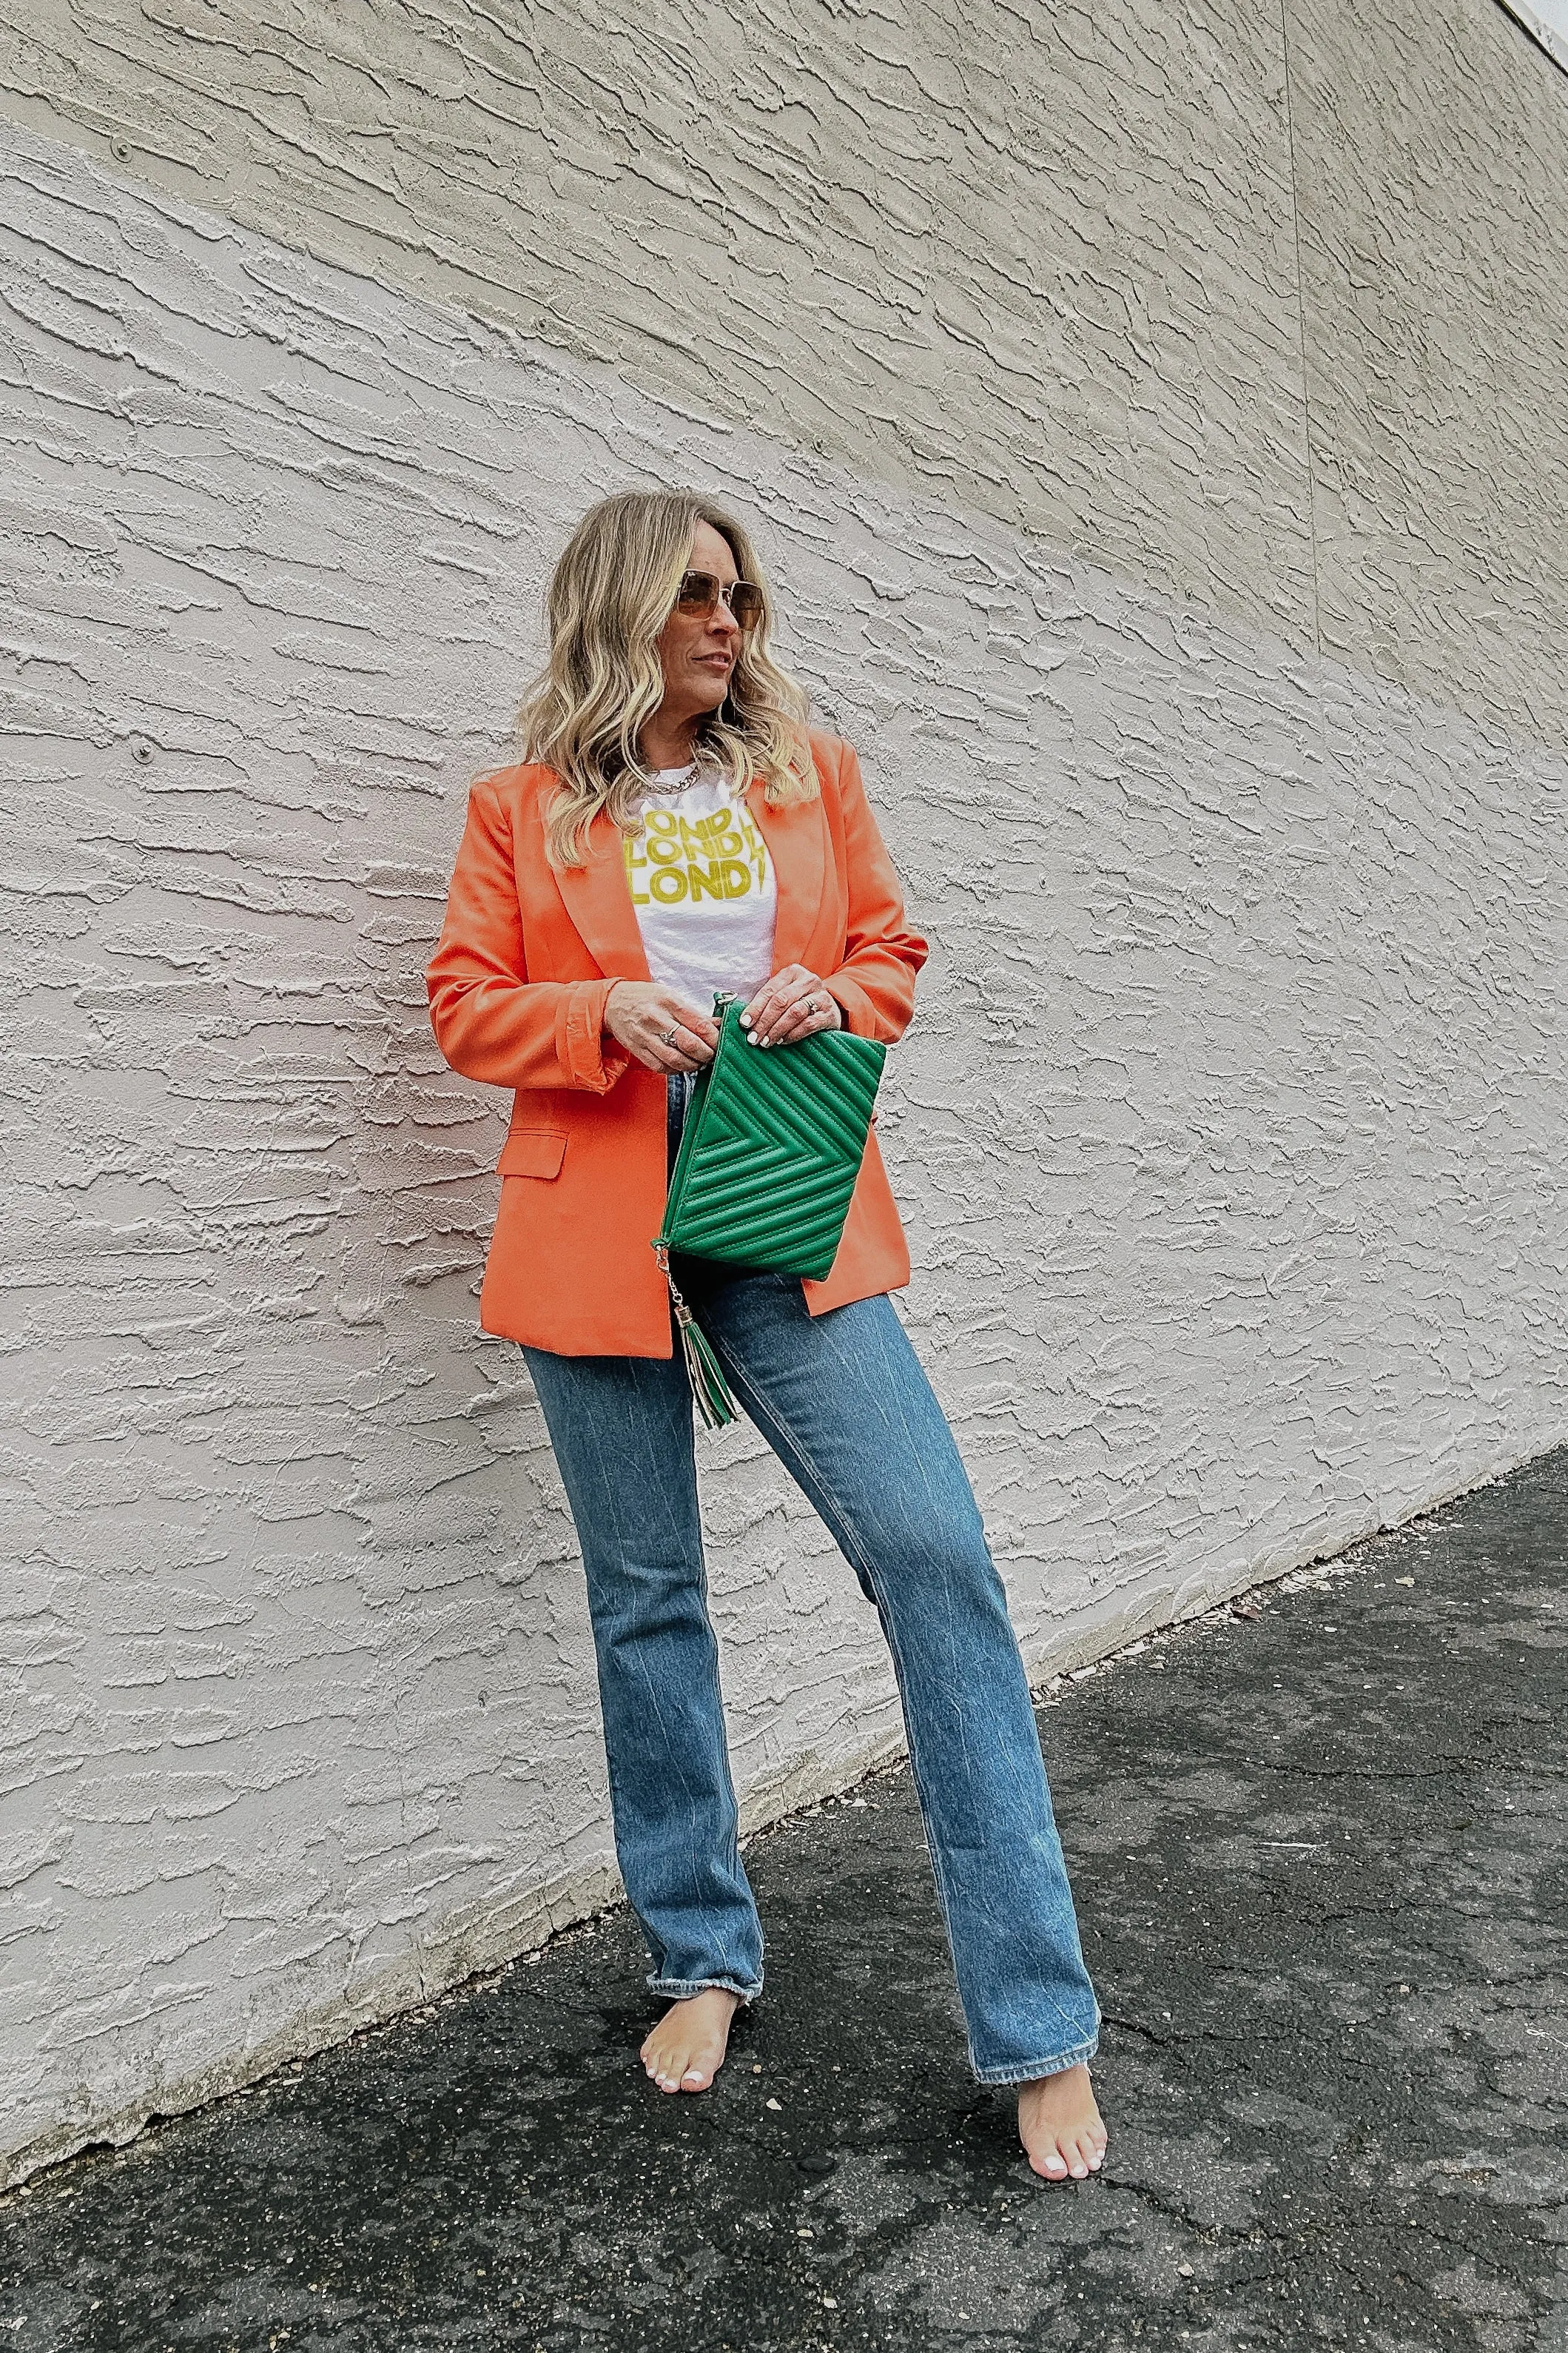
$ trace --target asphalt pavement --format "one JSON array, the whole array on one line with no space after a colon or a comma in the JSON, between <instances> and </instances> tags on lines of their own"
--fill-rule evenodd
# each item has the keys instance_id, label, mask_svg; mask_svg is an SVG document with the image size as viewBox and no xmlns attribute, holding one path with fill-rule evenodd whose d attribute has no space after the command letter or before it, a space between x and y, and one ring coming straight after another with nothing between
<instances>
[{"instance_id":1,"label":"asphalt pavement","mask_svg":"<svg viewBox=\"0 0 1568 2353\"><path fill-rule=\"evenodd\" d=\"M667 2098L645 2084L634 2053L652 2015L635 1925L619 1911L414 2014L112 2153L87 2153L0 2201L0 2353L816 2353L816 2348L1324 2353L1565 2352L1568 2328L1563 1697L1568 1618L1568 1451L1064 1683L1043 1704L1041 1727L1106 2027L1098 2076L1111 2137L1105 2172L1081 2186L1037 2184L1017 2153L1010 2097L973 2084L908 1770L893 1770L753 1840L748 1852L768 1933L767 1989L710 2095Z\"/></svg>"}]
</instances>

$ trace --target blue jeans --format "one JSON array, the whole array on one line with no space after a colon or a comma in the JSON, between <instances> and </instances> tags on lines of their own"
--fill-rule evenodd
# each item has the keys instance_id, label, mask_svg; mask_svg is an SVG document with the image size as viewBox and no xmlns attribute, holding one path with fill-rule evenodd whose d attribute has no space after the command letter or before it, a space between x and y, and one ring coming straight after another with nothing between
<instances>
[{"instance_id":1,"label":"blue jeans","mask_svg":"<svg viewBox=\"0 0 1568 2353\"><path fill-rule=\"evenodd\" d=\"M677 1259L675 1278L717 1352L737 1397L828 1527L879 1617L897 1673L913 1769L977 2077L1000 2084L1059 2072L1096 2049L1100 2012L1084 1966L1026 1675L972 1491L947 1423L889 1298L876 1297L811 1317L797 1278ZM698 1505L692 1407L682 1359L567 1356L525 1348L582 1546L595 1646L618 1862L654 1962L648 1984L675 2000L717 1985L752 2000L763 1985L762 1928L740 1854Z\"/></svg>"}]
</instances>

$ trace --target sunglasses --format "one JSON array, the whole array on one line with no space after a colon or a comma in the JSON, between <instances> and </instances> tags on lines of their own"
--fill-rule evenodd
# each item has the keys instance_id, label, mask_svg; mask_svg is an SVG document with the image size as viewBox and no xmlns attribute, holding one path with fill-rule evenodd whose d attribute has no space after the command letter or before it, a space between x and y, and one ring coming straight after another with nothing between
<instances>
[{"instance_id":1,"label":"sunglasses","mask_svg":"<svg viewBox=\"0 0 1568 2353\"><path fill-rule=\"evenodd\" d=\"M712 615L721 601L742 632L753 630L763 617L763 593L759 586L741 579L722 586L717 575L706 571L689 570L683 575L676 593L675 610L689 615Z\"/></svg>"}]
</instances>

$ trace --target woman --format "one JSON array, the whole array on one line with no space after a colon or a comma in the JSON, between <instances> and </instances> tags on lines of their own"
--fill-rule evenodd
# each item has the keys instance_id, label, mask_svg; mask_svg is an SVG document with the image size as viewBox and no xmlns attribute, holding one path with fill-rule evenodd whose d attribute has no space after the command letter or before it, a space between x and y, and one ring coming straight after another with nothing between
<instances>
[{"instance_id":1,"label":"woman","mask_svg":"<svg viewBox=\"0 0 1568 2353\"><path fill-rule=\"evenodd\" d=\"M907 928L901 895L847 744L806 728L805 697L768 655L769 602L746 532L710 503L676 492L621 494L592 509L563 554L550 587L550 664L522 715L529 761L476 784L429 985L433 1023L446 1060L465 1075L517 1090L480 1310L483 1327L521 1344L543 1410L583 1551L596 1654L618 1861L668 2009L641 2047L646 2072L666 2092L706 2090L722 2063L733 2010L761 1993L763 1936L741 1858L699 1524L691 1397L652 1248L692 1076L714 1052L713 990L737 991L752 1047L766 1052L831 1028L893 1042L907 1026L925 944ZM1082 2178L1100 2167L1107 2139L1088 2076L1100 2019L1081 1954L1025 1675L973 1496L947 1425L887 1294L909 1280L909 1255L873 1134L830 1277L819 1282L678 1257L672 1271L741 1400L834 1535L880 1618L897 1669L910 1753L978 2078L1019 2087L1019 2131L1031 2165L1046 2179Z\"/></svg>"}]
</instances>

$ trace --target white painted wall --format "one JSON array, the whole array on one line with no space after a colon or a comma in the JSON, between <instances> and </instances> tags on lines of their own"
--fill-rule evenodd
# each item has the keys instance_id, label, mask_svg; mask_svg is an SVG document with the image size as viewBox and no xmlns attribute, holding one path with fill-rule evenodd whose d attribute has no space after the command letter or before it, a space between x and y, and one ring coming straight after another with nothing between
<instances>
[{"instance_id":1,"label":"white painted wall","mask_svg":"<svg viewBox=\"0 0 1568 2353\"><path fill-rule=\"evenodd\" d=\"M1568 0L1503 0L1503 4L1554 61L1568 71Z\"/></svg>"},{"instance_id":2,"label":"white painted wall","mask_svg":"<svg viewBox=\"0 0 1568 2353\"><path fill-rule=\"evenodd\" d=\"M13 130L0 194L13 280L5 491L7 1141L17 1200L4 1266L9 1571L0 2101L15 2169L196 2098L525 1944L613 1887L589 1648L570 1527L517 1352L476 1335L475 1298L505 1104L440 1065L420 981L470 776L502 755L550 559L587 499L633 480L697 480L753 514L823 717L857 742L933 956L881 1127L917 1258L906 1311L971 1462L1031 1660L1043 1670L1404 1515L1565 1436L1563 754L1536 741L1521 698L1449 705L1039 534L679 405L613 372L327 264ZM890 1681L852 1578L745 1426L703 1449L737 1771L755 1815L853 1772L898 1737ZM1306 473L1270 514L1286 568L1312 576Z\"/></svg>"}]
</instances>

